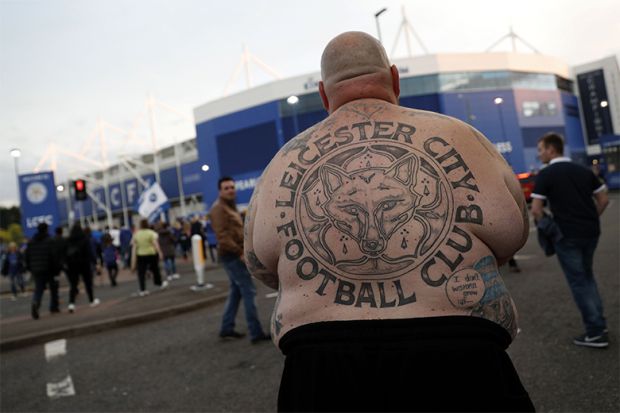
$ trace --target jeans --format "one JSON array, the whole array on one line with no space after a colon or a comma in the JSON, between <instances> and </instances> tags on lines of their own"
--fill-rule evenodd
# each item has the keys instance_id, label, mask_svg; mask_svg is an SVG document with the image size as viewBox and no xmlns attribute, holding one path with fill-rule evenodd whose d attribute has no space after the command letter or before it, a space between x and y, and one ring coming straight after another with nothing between
<instances>
[{"instance_id":1,"label":"jeans","mask_svg":"<svg viewBox=\"0 0 620 413\"><path fill-rule=\"evenodd\" d=\"M232 332L235 326L235 319L241 298L244 304L246 319L250 333L252 339L258 338L264 335L263 330L257 315L257 310L255 304L256 289L253 283L250 275L245 265L239 257L222 256L221 261L229 278L230 284L230 289L228 298L225 307L220 333L224 334Z\"/></svg>"},{"instance_id":2,"label":"jeans","mask_svg":"<svg viewBox=\"0 0 620 413\"><path fill-rule=\"evenodd\" d=\"M123 268L129 268L131 264L131 247L128 243L128 245L121 245L120 252L121 259L123 264Z\"/></svg>"},{"instance_id":3,"label":"jeans","mask_svg":"<svg viewBox=\"0 0 620 413\"><path fill-rule=\"evenodd\" d=\"M41 305L42 297L47 285L49 285L50 293L50 304L49 309L53 312L58 310L59 306L58 287L59 285L53 274L43 273L33 273L33 277L35 281L35 290L32 301L34 306L38 309Z\"/></svg>"},{"instance_id":4,"label":"jeans","mask_svg":"<svg viewBox=\"0 0 620 413\"><path fill-rule=\"evenodd\" d=\"M602 302L593 273L593 257L599 238L564 238L554 245L560 263L572 293L575 302L580 312L588 336L593 337L602 334L606 327L606 321L603 315L603 307Z\"/></svg>"},{"instance_id":5,"label":"jeans","mask_svg":"<svg viewBox=\"0 0 620 413\"><path fill-rule=\"evenodd\" d=\"M13 296L17 296L17 292L18 292L17 288L18 286L22 294L25 290L25 285L23 275L20 271L15 273L11 273L10 275L11 287L11 291L13 295Z\"/></svg>"},{"instance_id":6,"label":"jeans","mask_svg":"<svg viewBox=\"0 0 620 413\"><path fill-rule=\"evenodd\" d=\"M167 276L171 276L176 273L175 257L174 256L170 256L168 257L164 257L164 265Z\"/></svg>"}]
</instances>

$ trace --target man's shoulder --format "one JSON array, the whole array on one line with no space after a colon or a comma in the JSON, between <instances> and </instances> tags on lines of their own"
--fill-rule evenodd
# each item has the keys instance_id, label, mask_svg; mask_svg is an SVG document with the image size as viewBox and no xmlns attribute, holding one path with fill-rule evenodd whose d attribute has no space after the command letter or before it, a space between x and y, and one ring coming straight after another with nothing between
<instances>
[{"instance_id":1,"label":"man's shoulder","mask_svg":"<svg viewBox=\"0 0 620 413\"><path fill-rule=\"evenodd\" d=\"M209 212L210 214L214 213L218 213L224 210L224 205L220 201L218 198L213 204Z\"/></svg>"}]
</instances>

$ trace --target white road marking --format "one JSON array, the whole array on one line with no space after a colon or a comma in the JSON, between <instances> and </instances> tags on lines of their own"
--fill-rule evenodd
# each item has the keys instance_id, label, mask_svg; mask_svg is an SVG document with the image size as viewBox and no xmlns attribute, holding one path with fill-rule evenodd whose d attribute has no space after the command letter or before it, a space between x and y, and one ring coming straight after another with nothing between
<instances>
[{"instance_id":1,"label":"white road marking","mask_svg":"<svg viewBox=\"0 0 620 413\"><path fill-rule=\"evenodd\" d=\"M276 298L278 296L278 292L272 292L274 293L269 293L264 296L267 298Z\"/></svg>"},{"instance_id":2,"label":"white road marking","mask_svg":"<svg viewBox=\"0 0 620 413\"><path fill-rule=\"evenodd\" d=\"M47 383L47 396L53 399L69 396L73 396L76 394L72 379L68 371L67 364L65 358L67 354L66 343L66 339L61 339L46 343L44 346L46 359L48 363L48 374L54 381ZM58 380L59 376L63 378Z\"/></svg>"},{"instance_id":3,"label":"white road marking","mask_svg":"<svg viewBox=\"0 0 620 413\"><path fill-rule=\"evenodd\" d=\"M55 357L63 356L66 355L66 339L60 339L62 340L57 340L49 342L45 344L45 357L48 362Z\"/></svg>"},{"instance_id":4,"label":"white road marking","mask_svg":"<svg viewBox=\"0 0 620 413\"><path fill-rule=\"evenodd\" d=\"M47 383L47 393L48 397L54 399L62 397L73 396L76 394L75 389L73 385L72 379L69 374L65 379L59 382L55 383Z\"/></svg>"}]
</instances>

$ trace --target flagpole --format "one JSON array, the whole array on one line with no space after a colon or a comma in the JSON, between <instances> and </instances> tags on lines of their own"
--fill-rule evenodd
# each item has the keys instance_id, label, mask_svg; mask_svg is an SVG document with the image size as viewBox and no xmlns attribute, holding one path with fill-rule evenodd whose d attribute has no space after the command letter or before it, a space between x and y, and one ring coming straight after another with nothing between
<instances>
[{"instance_id":1,"label":"flagpole","mask_svg":"<svg viewBox=\"0 0 620 413\"><path fill-rule=\"evenodd\" d=\"M155 128L155 121L154 108L155 102L153 97L151 93L149 93L147 101L147 108L149 120L151 139L153 147L153 153L154 163L156 178L156 182L160 185L160 173L158 156L157 149L157 140ZM165 215L161 212L160 217L160 221L165 221Z\"/></svg>"}]
</instances>

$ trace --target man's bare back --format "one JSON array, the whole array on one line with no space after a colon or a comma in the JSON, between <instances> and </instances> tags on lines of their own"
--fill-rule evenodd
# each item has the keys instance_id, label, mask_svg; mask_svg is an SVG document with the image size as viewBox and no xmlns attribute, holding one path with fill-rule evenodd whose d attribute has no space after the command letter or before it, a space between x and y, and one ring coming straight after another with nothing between
<instances>
[{"instance_id":1,"label":"man's bare back","mask_svg":"<svg viewBox=\"0 0 620 413\"><path fill-rule=\"evenodd\" d=\"M485 318L500 324L514 337L517 326L514 306L499 273L497 260L505 261L522 246L527 236L525 205L518 185L509 167L488 141L476 130L457 120L430 112L407 109L376 99L362 99L345 104L324 121L292 140L278 153L265 172L251 202L246 248L250 270L266 283L280 291L272 321L272 334L276 342L288 331L302 325L324 321L431 317L451 315L468 315Z\"/></svg>"},{"instance_id":2,"label":"man's bare back","mask_svg":"<svg viewBox=\"0 0 620 413\"><path fill-rule=\"evenodd\" d=\"M517 329L515 306L499 274L498 265L509 259L524 243L529 232L524 197L511 169L487 139L470 126L446 116L397 106L400 92L398 69L390 64L382 44L363 32L346 32L331 40L322 54L319 94L330 117L291 140L279 151L264 172L250 202L244 234L246 263L253 275L279 291L272 319L272 336L286 358L278 400L279 411L414 411L531 411L535 410L505 351ZM478 374L463 384L458 369ZM453 349L467 351L468 359L463 361ZM439 389L452 388L454 397L447 398ZM441 376L440 388L428 377ZM482 385L485 395L476 392Z\"/></svg>"}]
</instances>

